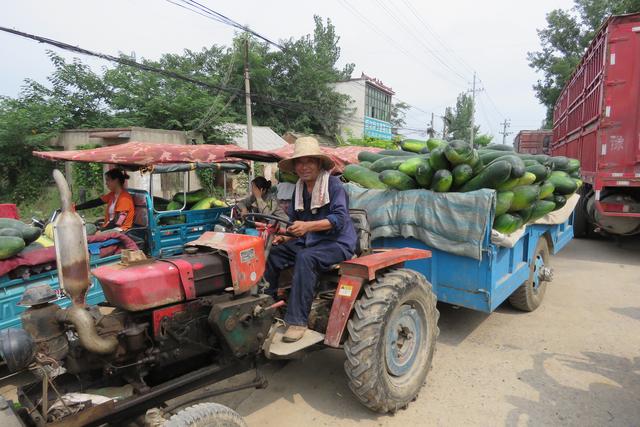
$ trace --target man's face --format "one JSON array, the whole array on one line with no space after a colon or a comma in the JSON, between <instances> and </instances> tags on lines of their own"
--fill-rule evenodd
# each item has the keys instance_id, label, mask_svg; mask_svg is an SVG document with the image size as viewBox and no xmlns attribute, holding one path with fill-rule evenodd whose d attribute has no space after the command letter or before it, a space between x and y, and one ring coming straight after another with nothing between
<instances>
[{"instance_id":1,"label":"man's face","mask_svg":"<svg viewBox=\"0 0 640 427\"><path fill-rule=\"evenodd\" d=\"M306 182L313 181L317 178L320 173L321 169L321 162L319 159L311 157L302 157L294 160L294 167L295 171L299 178Z\"/></svg>"}]
</instances>

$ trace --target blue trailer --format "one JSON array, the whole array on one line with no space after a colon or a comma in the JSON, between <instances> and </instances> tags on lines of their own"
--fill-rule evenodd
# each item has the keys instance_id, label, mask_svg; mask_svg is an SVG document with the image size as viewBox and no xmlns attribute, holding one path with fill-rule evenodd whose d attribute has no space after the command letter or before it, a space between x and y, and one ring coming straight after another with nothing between
<instances>
[{"instance_id":1,"label":"blue trailer","mask_svg":"<svg viewBox=\"0 0 640 427\"><path fill-rule=\"evenodd\" d=\"M486 231L482 246L482 259L479 260L449 253L427 245L417 239L397 237L376 239L373 243L373 247L392 248L401 248L406 247L430 250L432 254L431 258L407 262L406 267L422 273L431 283L439 301L489 313L493 311L507 299L517 308L527 311L531 311L538 307L542 300L547 282L551 280L550 257L564 248L573 239L573 214L565 223L554 225L528 225L523 236L516 243L513 248L501 247L491 242L491 228Z\"/></svg>"}]
</instances>

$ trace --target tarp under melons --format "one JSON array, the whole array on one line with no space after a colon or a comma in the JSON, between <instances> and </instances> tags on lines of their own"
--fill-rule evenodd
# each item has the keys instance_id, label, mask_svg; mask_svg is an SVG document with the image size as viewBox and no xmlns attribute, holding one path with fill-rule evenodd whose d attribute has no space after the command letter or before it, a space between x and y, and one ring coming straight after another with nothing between
<instances>
[{"instance_id":1,"label":"tarp under melons","mask_svg":"<svg viewBox=\"0 0 640 427\"><path fill-rule=\"evenodd\" d=\"M479 260L482 260L482 248L490 223L491 212L495 207L496 191L485 189L464 193L439 193L421 190L394 191L365 189L354 184L349 183L344 186L349 196L349 208L366 210L371 229L372 239L387 237L413 237L428 245L450 253Z\"/></svg>"}]
</instances>

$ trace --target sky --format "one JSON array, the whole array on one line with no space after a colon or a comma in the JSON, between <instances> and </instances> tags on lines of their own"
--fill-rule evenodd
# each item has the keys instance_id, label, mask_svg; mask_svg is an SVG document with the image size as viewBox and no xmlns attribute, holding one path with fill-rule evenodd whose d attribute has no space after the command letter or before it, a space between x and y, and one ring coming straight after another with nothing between
<instances>
[{"instance_id":1,"label":"sky","mask_svg":"<svg viewBox=\"0 0 640 427\"><path fill-rule=\"evenodd\" d=\"M402 100L412 106L406 117L408 128L425 129L434 113L436 130L442 129L441 116L446 106L454 106L457 95L472 88L473 72L477 72L476 121L481 127L480 132L494 135L494 141L502 142L502 122L507 118L512 122L505 142L510 143L518 130L539 128L546 112L536 99L532 88L539 76L527 64L527 52L540 49L536 29L544 28L546 14L556 8L571 9L571 0L505 1L501 0L432 2L413 0L330 0L311 2L283 0L259 1L227 1L199 0L205 5L274 40L300 37L313 31L313 15L331 19L340 38L341 64L355 63L354 78L363 73L379 79L396 92L395 101ZM189 11L163 0L63 0L51 1L23 0L6 4L0 17L0 25L76 45L87 49L115 55L121 52L155 60L164 53L179 53L186 49L196 50L212 44L229 44L237 30ZM16 97L25 78L45 83L52 67L46 53L50 48L68 58L78 56L37 42L0 32L0 95ZM109 61L79 56L96 70L110 66Z\"/></svg>"}]
</instances>

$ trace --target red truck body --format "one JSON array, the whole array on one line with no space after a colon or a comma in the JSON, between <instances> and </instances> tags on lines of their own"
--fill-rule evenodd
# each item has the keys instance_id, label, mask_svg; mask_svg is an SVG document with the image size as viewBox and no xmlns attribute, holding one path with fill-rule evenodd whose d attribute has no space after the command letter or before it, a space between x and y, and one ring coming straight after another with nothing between
<instances>
[{"instance_id":1,"label":"red truck body","mask_svg":"<svg viewBox=\"0 0 640 427\"><path fill-rule=\"evenodd\" d=\"M583 202L579 207L586 211L575 214L586 213L586 219L598 229L614 234L633 234L640 231L640 13L610 17L600 28L560 96L555 106L553 119L554 123L551 154L578 158L581 162L581 172L585 185L582 190Z\"/></svg>"},{"instance_id":2,"label":"red truck body","mask_svg":"<svg viewBox=\"0 0 640 427\"><path fill-rule=\"evenodd\" d=\"M552 136L552 131L548 130L523 130L518 133L514 139L514 148L518 153L529 154L549 154L549 149Z\"/></svg>"}]
</instances>

